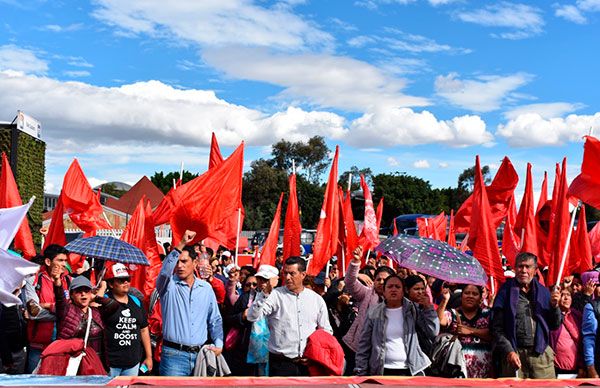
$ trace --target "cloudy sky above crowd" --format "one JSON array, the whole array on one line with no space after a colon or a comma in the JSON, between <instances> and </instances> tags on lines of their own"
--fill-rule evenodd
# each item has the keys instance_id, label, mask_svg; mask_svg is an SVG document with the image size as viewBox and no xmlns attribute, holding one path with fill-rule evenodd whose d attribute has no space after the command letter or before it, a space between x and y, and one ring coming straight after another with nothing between
<instances>
[{"instance_id":1,"label":"cloudy sky above crowd","mask_svg":"<svg viewBox=\"0 0 600 388\"><path fill-rule=\"evenodd\" d=\"M92 185L107 181L135 182L143 175L178 170L182 160L193 173L206 171L211 131L215 131L226 156L244 139L246 169L252 160L270 155L270 145L281 139L296 141L324 135L331 148L341 145L340 172L354 165L377 172L399 172L423 177L435 187L455 186L459 172L473 164L476 153L495 171L503 156L510 156L524 182L525 163L533 162L537 189L544 170L552 171L564 155L568 157L570 179L578 173L582 154L582 137L592 129L600 132L600 74L598 67L600 0L510 1L426 0L180 0L168 3L156 0L97 0L90 2L0 0L0 120L10 122L19 108L42 122L47 147L46 190L58 193L62 177L73 157L78 157Z\"/></svg>"}]
</instances>

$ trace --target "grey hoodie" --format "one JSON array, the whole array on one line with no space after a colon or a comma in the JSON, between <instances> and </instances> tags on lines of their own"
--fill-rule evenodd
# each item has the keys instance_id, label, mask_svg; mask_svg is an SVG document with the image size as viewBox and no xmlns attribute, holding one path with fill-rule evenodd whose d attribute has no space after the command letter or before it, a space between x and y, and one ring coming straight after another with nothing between
<instances>
[{"instance_id":1,"label":"grey hoodie","mask_svg":"<svg viewBox=\"0 0 600 388\"><path fill-rule=\"evenodd\" d=\"M358 350L356 354L356 365L355 372L359 375L383 375L385 358L386 342L385 334L387 325L386 308L385 301L372 307L369 311L362 331ZM404 325L404 341L407 357L406 362L412 376L422 372L431 364L430 360L420 348L416 330L417 325L423 328L423 332L433 340L439 332L439 321L437 314L433 308L422 310L419 306L405 297L403 303Z\"/></svg>"}]
</instances>

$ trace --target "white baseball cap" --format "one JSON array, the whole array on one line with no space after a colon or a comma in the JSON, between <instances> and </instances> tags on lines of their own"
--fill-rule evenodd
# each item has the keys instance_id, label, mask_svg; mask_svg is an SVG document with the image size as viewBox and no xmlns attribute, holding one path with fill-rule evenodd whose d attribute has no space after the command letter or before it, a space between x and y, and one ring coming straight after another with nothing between
<instances>
[{"instance_id":1,"label":"white baseball cap","mask_svg":"<svg viewBox=\"0 0 600 388\"><path fill-rule=\"evenodd\" d=\"M260 277L268 280L272 278L280 276L279 275L279 271L276 267L269 265L264 264L259 267L258 271L255 275L256 277Z\"/></svg>"}]
</instances>

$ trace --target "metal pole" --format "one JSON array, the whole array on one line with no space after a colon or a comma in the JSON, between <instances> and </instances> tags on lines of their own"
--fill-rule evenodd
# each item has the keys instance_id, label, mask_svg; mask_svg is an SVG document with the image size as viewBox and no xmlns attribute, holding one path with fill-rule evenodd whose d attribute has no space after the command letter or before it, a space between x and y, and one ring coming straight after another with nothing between
<instances>
[{"instance_id":1,"label":"metal pole","mask_svg":"<svg viewBox=\"0 0 600 388\"><path fill-rule=\"evenodd\" d=\"M104 211L102 213L103 217L110 226L112 228L110 229L112 233L114 238L118 238L114 229L112 225L109 220Z\"/></svg>"},{"instance_id":2,"label":"metal pole","mask_svg":"<svg viewBox=\"0 0 600 388\"><path fill-rule=\"evenodd\" d=\"M564 267L566 263L566 259L570 245L570 241L577 211L579 210L582 204L581 200L579 200L575 209L571 217L570 225L566 239L566 243L562 255L561 262L555 286L558 287L563 273Z\"/></svg>"},{"instance_id":3,"label":"metal pole","mask_svg":"<svg viewBox=\"0 0 600 388\"><path fill-rule=\"evenodd\" d=\"M240 231L241 225L240 226L241 220L241 208L238 208L237 227L236 232L236 237L235 256L235 263L236 267L238 264L238 260L239 242L239 237L241 230Z\"/></svg>"}]
</instances>

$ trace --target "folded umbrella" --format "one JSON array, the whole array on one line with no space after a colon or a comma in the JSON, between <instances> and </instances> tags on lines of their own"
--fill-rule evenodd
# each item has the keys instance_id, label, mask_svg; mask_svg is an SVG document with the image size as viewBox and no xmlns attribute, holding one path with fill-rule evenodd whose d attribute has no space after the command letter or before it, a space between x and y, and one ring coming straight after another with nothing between
<instances>
[{"instance_id":1,"label":"folded umbrella","mask_svg":"<svg viewBox=\"0 0 600 388\"><path fill-rule=\"evenodd\" d=\"M402 234L398 234L387 239L378 245L375 250L393 259L399 266L414 270L450 282L461 284L471 284L485 286L487 282L487 276L483 268L477 259L454 248L442 241Z\"/></svg>"},{"instance_id":2,"label":"folded umbrella","mask_svg":"<svg viewBox=\"0 0 600 388\"><path fill-rule=\"evenodd\" d=\"M110 236L92 236L94 237L79 238L66 245L65 248L71 252L80 254L99 259L109 260L126 264L135 264L148 266L149 262L142 250L126 242Z\"/></svg>"}]
</instances>

